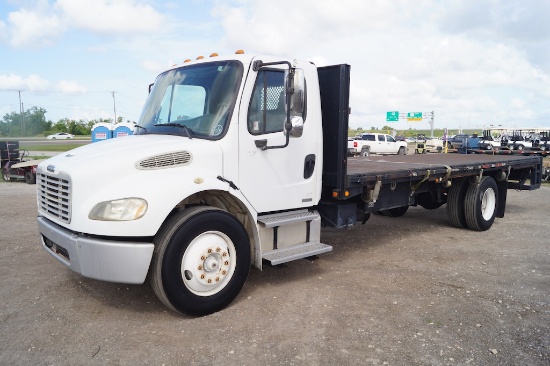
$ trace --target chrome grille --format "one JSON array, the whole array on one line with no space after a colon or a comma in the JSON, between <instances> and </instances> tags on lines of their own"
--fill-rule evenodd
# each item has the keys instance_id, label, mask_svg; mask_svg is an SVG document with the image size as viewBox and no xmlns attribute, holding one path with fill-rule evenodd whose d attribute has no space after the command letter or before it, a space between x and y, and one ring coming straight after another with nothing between
<instances>
[{"instance_id":1,"label":"chrome grille","mask_svg":"<svg viewBox=\"0 0 550 366\"><path fill-rule=\"evenodd\" d=\"M191 154L187 151L179 151L181 152L176 152L158 155L146 158L136 163L136 168L141 169L157 169L185 165L191 162Z\"/></svg>"},{"instance_id":2,"label":"chrome grille","mask_svg":"<svg viewBox=\"0 0 550 366\"><path fill-rule=\"evenodd\" d=\"M37 179L36 183L37 187L37 192L38 210L43 213L53 216L66 223L70 223L71 219L71 183L69 177L65 177L60 175L56 176L37 172Z\"/></svg>"}]
</instances>

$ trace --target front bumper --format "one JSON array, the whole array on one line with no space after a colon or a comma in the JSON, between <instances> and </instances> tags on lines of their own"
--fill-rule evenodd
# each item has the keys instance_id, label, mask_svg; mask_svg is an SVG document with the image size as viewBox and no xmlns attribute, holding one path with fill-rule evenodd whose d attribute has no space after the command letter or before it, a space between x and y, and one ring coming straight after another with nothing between
<instances>
[{"instance_id":1,"label":"front bumper","mask_svg":"<svg viewBox=\"0 0 550 366\"><path fill-rule=\"evenodd\" d=\"M37 220L43 248L60 262L74 271L86 277L111 282L134 284L142 284L145 280L153 253L154 247L153 243L120 241L100 239L78 235L50 221L40 215Z\"/></svg>"}]
</instances>

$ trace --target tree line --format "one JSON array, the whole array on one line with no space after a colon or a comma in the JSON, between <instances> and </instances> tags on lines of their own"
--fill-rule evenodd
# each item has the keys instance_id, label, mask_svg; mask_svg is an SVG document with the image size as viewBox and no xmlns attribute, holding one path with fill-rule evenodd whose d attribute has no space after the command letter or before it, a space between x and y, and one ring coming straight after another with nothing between
<instances>
[{"instance_id":1,"label":"tree line","mask_svg":"<svg viewBox=\"0 0 550 366\"><path fill-rule=\"evenodd\" d=\"M34 106L21 113L12 112L5 114L0 122L0 137L28 137L45 136L59 132L66 132L75 135L91 135L91 131L94 125L100 122L111 123L113 119L104 119L84 120L82 119L77 121L66 118L61 119L55 123L50 120L46 120L46 109ZM123 117L118 117L116 123L123 122Z\"/></svg>"}]
</instances>

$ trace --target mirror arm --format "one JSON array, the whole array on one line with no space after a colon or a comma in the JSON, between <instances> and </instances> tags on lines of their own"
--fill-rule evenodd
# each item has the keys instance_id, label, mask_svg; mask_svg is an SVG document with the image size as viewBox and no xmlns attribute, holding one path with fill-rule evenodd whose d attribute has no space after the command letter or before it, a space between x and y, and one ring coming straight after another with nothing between
<instances>
[{"instance_id":1,"label":"mirror arm","mask_svg":"<svg viewBox=\"0 0 550 366\"><path fill-rule=\"evenodd\" d=\"M284 148L288 146L290 138L290 130L292 129L292 125L290 121L290 103L289 92L292 92L291 88L287 85L286 86L287 90L286 101L287 106L285 127L286 133L286 140L284 145L272 146L267 146L267 139L255 140L255 146L263 151L270 149L275 149ZM280 61L276 62L264 63L260 60L256 60L253 64L253 71L259 71L262 67L285 64L288 65L289 70L292 74L294 69L291 64L287 61ZM288 81L285 81L286 85Z\"/></svg>"}]
</instances>

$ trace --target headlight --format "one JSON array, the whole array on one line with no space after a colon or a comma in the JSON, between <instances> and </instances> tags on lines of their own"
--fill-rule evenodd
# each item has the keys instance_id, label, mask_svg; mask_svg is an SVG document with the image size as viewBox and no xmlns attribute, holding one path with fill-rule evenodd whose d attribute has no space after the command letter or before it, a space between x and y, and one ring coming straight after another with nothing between
<instances>
[{"instance_id":1,"label":"headlight","mask_svg":"<svg viewBox=\"0 0 550 366\"><path fill-rule=\"evenodd\" d=\"M94 206L94 207L90 212L88 217L92 220L117 221L128 221L140 219L147 212L147 203L145 200L138 198L126 198L117 200L102 202Z\"/></svg>"}]
</instances>

